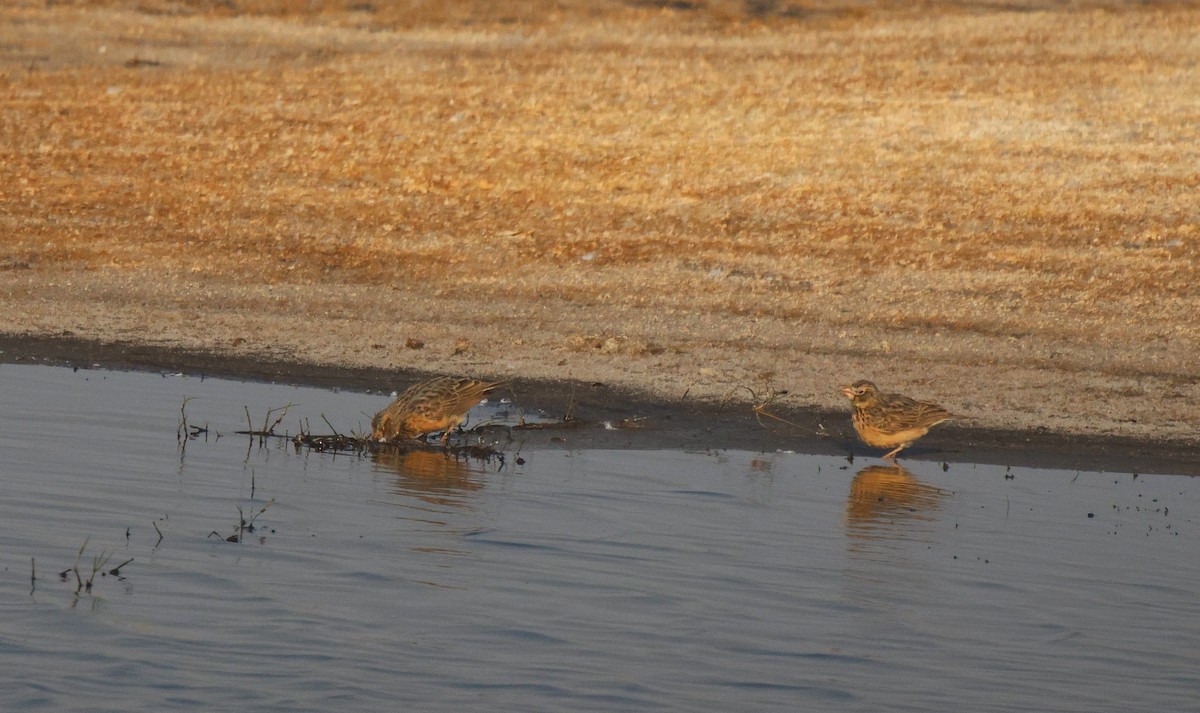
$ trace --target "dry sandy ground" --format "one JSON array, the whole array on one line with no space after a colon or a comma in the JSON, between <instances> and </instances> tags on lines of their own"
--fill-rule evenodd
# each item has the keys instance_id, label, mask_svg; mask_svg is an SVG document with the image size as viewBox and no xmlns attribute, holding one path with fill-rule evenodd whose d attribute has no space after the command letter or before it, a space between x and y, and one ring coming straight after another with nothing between
<instances>
[{"instance_id":1,"label":"dry sandy ground","mask_svg":"<svg viewBox=\"0 0 1200 713\"><path fill-rule=\"evenodd\" d=\"M495 376L599 381L639 389L660 400L738 398L788 388L787 405L843 409L837 386L863 377L973 417L972 428L1049 429L1069 434L1195 441L1200 419L1200 282L1200 12L1183 5L1147 3L926 3L915 9L864 2L654 3L579 2L369 3L124 1L50 4L39 0L0 7L0 333L121 341L245 358Z\"/></svg>"}]
</instances>

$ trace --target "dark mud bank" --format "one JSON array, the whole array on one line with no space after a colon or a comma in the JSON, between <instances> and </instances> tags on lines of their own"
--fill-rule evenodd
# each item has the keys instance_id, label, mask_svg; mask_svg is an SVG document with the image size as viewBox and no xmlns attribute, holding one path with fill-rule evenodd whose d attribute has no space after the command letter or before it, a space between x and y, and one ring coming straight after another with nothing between
<instances>
[{"instance_id":1,"label":"dark mud bank","mask_svg":"<svg viewBox=\"0 0 1200 713\"><path fill-rule=\"evenodd\" d=\"M770 452L781 450L844 456L850 461L876 458L879 454L856 441L846 412L790 406L785 396L768 406L769 415L756 414L744 393L726 404L686 400L662 401L637 392L588 381L570 382L510 377L511 395L523 408L557 418L570 415L573 421L557 427L523 431L517 437L523 448L741 450ZM170 347L122 342L102 342L66 336L52 337L0 334L0 363L33 363L84 368L153 371L387 393L429 374L408 370L342 367L269 358L178 350ZM1087 436L1052 431L990 429L951 423L936 429L906 452L903 460L987 464L1098 471L1200 475L1200 442ZM387 404L386 395L380 398L380 408Z\"/></svg>"}]
</instances>

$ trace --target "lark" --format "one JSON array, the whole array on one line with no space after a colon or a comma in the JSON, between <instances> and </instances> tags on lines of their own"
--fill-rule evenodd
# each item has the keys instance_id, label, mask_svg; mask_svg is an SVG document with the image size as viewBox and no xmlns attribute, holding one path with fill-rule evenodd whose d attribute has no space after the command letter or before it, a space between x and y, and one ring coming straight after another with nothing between
<instances>
[{"instance_id":1,"label":"lark","mask_svg":"<svg viewBox=\"0 0 1200 713\"><path fill-rule=\"evenodd\" d=\"M448 377L438 377L413 385L398 396L396 400L372 419L373 439L379 441L391 441L419 438L429 433L443 431L441 441L444 445L449 437L451 430L463 422L467 412L481 400L484 395L505 382L488 382L468 378Z\"/></svg>"},{"instance_id":2,"label":"lark","mask_svg":"<svg viewBox=\"0 0 1200 713\"><path fill-rule=\"evenodd\" d=\"M934 426L954 416L937 404L918 401L902 395L883 393L870 381L862 380L841 389L841 393L849 398L852 404L852 422L861 440L872 447L893 449L882 457L894 461L897 454L928 432Z\"/></svg>"}]
</instances>

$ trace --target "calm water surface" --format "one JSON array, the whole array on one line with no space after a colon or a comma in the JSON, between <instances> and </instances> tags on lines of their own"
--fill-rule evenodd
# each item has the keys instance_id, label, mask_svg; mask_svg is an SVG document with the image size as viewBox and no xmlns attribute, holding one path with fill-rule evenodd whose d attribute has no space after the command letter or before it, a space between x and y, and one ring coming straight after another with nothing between
<instances>
[{"instance_id":1,"label":"calm water surface","mask_svg":"<svg viewBox=\"0 0 1200 713\"><path fill-rule=\"evenodd\" d=\"M364 427L385 396L157 375L0 364L0 710L249 710L794 711L1200 711L1200 488L1187 477L1055 471L910 461L904 471L869 461L787 454L523 450L524 463L457 461L432 452L376 459L302 451L237 435L248 410L259 423L268 408L295 403L280 429L295 431L302 418L323 433L322 415L341 430ZM108 567L134 560L78 595L71 568L86 540L79 566L86 578L96 555L111 554ZM184 397L190 422L209 425L210 434L179 447L175 434ZM266 507L242 544L223 541L236 530L239 506L248 517ZM505 417L495 405L475 418Z\"/></svg>"}]
</instances>

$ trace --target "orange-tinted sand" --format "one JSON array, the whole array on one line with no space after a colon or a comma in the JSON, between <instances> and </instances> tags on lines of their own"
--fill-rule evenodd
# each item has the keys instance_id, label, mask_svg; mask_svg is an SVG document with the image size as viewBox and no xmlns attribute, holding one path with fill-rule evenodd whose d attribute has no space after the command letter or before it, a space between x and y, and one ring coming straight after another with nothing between
<instances>
[{"instance_id":1,"label":"orange-tinted sand","mask_svg":"<svg viewBox=\"0 0 1200 713\"><path fill-rule=\"evenodd\" d=\"M836 387L862 377L973 417L976 425L1193 440L1200 425L1200 64L1200 13L1184 5L1104 3L928 3L915 10L864 3L696 3L692 10L610 2L328 3L250 1L229 3L114 0L107 3L18 2L0 9L0 332L90 337L336 365L380 365L491 377L540 376L595 380L641 388L662 399L737 397L786 387L789 403L844 407Z\"/></svg>"}]
</instances>

